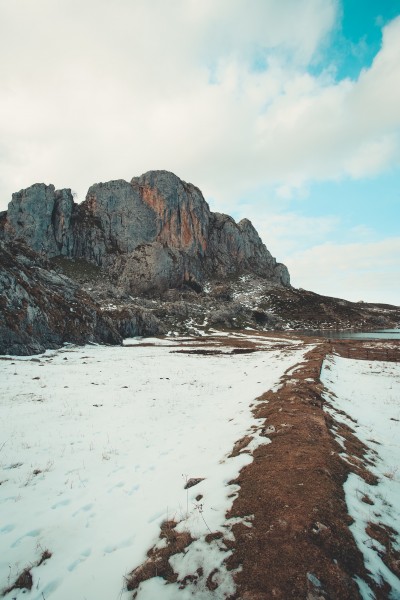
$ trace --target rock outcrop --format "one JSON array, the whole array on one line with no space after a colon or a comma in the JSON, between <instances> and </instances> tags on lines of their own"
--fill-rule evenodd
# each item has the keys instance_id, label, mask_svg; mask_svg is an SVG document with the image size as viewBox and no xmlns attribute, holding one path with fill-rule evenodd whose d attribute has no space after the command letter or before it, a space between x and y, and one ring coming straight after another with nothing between
<instances>
[{"instance_id":1,"label":"rock outcrop","mask_svg":"<svg viewBox=\"0 0 400 600\"><path fill-rule=\"evenodd\" d=\"M74 208L74 201L70 190L55 190L54 185L34 184L29 188L13 194L12 198L7 211L0 220L0 226L3 230L3 237L9 241L22 241L34 251L48 257L60 255L72 256L72 225L71 221Z\"/></svg>"},{"instance_id":2,"label":"rock outcrop","mask_svg":"<svg viewBox=\"0 0 400 600\"><path fill-rule=\"evenodd\" d=\"M64 275L58 267L56 271L50 262L24 245L0 241L0 354L28 355L42 352L46 349L57 348L66 343L84 344L88 342L119 345L125 337L156 335L164 332L161 322L153 312L138 304L131 303L123 308L110 304L110 293L105 294L102 299L97 300L90 294L82 289L81 283Z\"/></svg>"},{"instance_id":3,"label":"rock outcrop","mask_svg":"<svg viewBox=\"0 0 400 600\"><path fill-rule=\"evenodd\" d=\"M207 257L207 266L208 272L216 274L224 279L227 275L234 275L238 273L252 273L276 283L286 286L290 286L290 277L287 269L283 264L277 263L266 248L252 224L248 219L244 219L237 223L229 216L218 213L211 213L210 225L209 250Z\"/></svg>"},{"instance_id":4,"label":"rock outcrop","mask_svg":"<svg viewBox=\"0 0 400 600\"><path fill-rule=\"evenodd\" d=\"M122 339L111 319L103 315L101 308L79 286L63 275L52 270L47 263L31 250L15 244L6 244L0 241L0 354L4 353L22 355L43 352L46 348L58 348L65 342L81 344L89 341L114 344L120 343Z\"/></svg>"},{"instance_id":5,"label":"rock outcrop","mask_svg":"<svg viewBox=\"0 0 400 600\"><path fill-rule=\"evenodd\" d=\"M252 224L246 218L237 224L230 216L211 212L199 189L167 171L151 171L139 177L133 178L130 183L120 180L96 184L90 187L85 201L79 205L75 204L70 190L55 190L53 185L36 184L13 195L6 214L0 217L0 236L6 240L21 241L47 258L58 256L84 259L98 265L113 278L116 284L131 292L139 294L179 287L185 283L201 286L206 280L215 277L223 278L252 272L272 283L289 286L290 280L286 267L276 262L262 242Z\"/></svg>"},{"instance_id":6,"label":"rock outcrop","mask_svg":"<svg viewBox=\"0 0 400 600\"><path fill-rule=\"evenodd\" d=\"M211 212L199 189L166 171L153 171L128 181L119 180L90 186L85 202L77 205L70 189L56 190L53 185L38 184L14 194L7 211L0 212L0 354L32 354L70 342L80 344L91 342L118 344L126 337L165 334L201 334L214 328L235 329L300 329L398 327L400 320L400 307L354 303L291 288L287 267L276 262L262 242L253 225L245 218L237 224L230 216Z\"/></svg>"},{"instance_id":7,"label":"rock outcrop","mask_svg":"<svg viewBox=\"0 0 400 600\"><path fill-rule=\"evenodd\" d=\"M273 284L289 286L289 277L286 267L278 264L265 247L251 223L245 219L237 224L231 217L211 212L199 189L166 171L151 171L128 182L123 180L91 185L84 203L76 204L70 189L56 190L54 186L38 183L13 195L7 211L0 213L0 353L28 354L59 346L65 342L84 343L88 341L114 343L120 343L123 337L162 333L191 318L190 302L168 301L161 307L147 306L136 300L143 295L158 296L172 290L185 290L197 295L206 281L252 273ZM230 322L224 313L224 322Z\"/></svg>"}]
</instances>

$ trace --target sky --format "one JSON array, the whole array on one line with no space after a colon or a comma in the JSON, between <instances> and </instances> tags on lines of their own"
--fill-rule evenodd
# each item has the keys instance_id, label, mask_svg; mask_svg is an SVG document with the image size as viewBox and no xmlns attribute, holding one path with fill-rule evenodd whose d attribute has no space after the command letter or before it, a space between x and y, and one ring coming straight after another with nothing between
<instances>
[{"instance_id":1,"label":"sky","mask_svg":"<svg viewBox=\"0 0 400 600\"><path fill-rule=\"evenodd\" d=\"M187 0L7 0L0 0L0 210L6 210L12 193L38 182L71 188L82 202L91 183L120 179L128 180L151 169L167 169L201 189L212 210L251 220L272 255L289 267L292 285L339 298L400 304L400 0Z\"/></svg>"}]
</instances>

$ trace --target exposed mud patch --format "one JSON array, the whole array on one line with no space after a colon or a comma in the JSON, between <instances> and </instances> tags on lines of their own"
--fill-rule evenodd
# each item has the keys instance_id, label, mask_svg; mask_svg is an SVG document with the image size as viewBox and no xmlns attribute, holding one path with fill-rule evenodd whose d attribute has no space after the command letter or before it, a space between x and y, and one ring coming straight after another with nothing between
<instances>
[{"instance_id":1,"label":"exposed mud patch","mask_svg":"<svg viewBox=\"0 0 400 600\"><path fill-rule=\"evenodd\" d=\"M188 532L177 532L175 528L177 524L175 521L165 521L161 526L160 538L166 540L166 546L161 548L156 546L149 550L147 554L148 557L146 561L131 572L126 579L127 587L128 590L136 592L141 583L155 577L161 577L171 583L177 581L177 576L170 564L169 560L173 555L181 553L188 545L192 543L193 539Z\"/></svg>"}]
</instances>

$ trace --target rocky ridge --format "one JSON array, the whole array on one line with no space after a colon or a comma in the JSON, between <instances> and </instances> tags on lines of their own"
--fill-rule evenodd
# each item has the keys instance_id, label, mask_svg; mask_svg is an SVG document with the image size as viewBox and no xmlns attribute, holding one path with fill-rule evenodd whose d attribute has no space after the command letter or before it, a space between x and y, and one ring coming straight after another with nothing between
<instances>
[{"instance_id":1,"label":"rocky ridge","mask_svg":"<svg viewBox=\"0 0 400 600\"><path fill-rule=\"evenodd\" d=\"M127 182L120 180L91 186L84 203L77 205L70 190L56 190L52 185L38 184L14 194L7 211L0 214L0 353L29 354L70 342L79 344L88 342L121 343L122 338L140 335L177 334L199 335L214 329L239 329L248 327L260 330L299 328L303 329L395 327L400 321L400 308L347 302L292 288L286 267L276 262L262 242L252 224L246 219L237 223L229 216L211 212L198 188L165 171L153 171Z\"/></svg>"},{"instance_id":2,"label":"rocky ridge","mask_svg":"<svg viewBox=\"0 0 400 600\"><path fill-rule=\"evenodd\" d=\"M86 260L99 266L111 276L117 285L135 293L143 293L179 287L186 282L194 282L200 286L210 277L218 276L223 278L247 272L255 273L269 281L284 285L290 285L289 274L285 266L277 263L260 239L251 222L245 219L237 223L229 216L211 212L199 189L167 171L151 171L128 182L120 180L96 184L90 187L84 202L79 205L75 203L70 189L56 190L53 185L38 184L14 194L7 211L2 218L1 235L5 241L21 241L33 250L49 258L57 256Z\"/></svg>"}]
</instances>

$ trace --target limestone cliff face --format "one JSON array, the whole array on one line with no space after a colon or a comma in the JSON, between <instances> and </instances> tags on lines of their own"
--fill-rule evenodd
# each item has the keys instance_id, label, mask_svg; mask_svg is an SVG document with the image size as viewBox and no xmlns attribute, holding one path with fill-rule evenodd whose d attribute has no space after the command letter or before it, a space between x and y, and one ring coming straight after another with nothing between
<instances>
[{"instance_id":1,"label":"limestone cliff face","mask_svg":"<svg viewBox=\"0 0 400 600\"><path fill-rule=\"evenodd\" d=\"M72 239L71 220L74 204L70 189L56 190L53 185L47 186L43 184L35 184L29 188L13 194L4 222L4 236L11 240L22 240L31 248L37 252L47 256L70 255L72 250Z\"/></svg>"},{"instance_id":2,"label":"limestone cliff face","mask_svg":"<svg viewBox=\"0 0 400 600\"><path fill-rule=\"evenodd\" d=\"M238 272L250 272L286 286L290 284L289 274L285 266L276 262L261 240L256 230L248 219L244 219L237 224L230 216L213 212L211 221L208 258L209 270L223 277Z\"/></svg>"},{"instance_id":3,"label":"limestone cliff face","mask_svg":"<svg viewBox=\"0 0 400 600\"><path fill-rule=\"evenodd\" d=\"M154 211L143 202L140 196L139 190L124 180L119 180L96 184L90 187L85 201L77 208L74 226L74 255L94 261L101 266L107 255L115 253L120 254L132 252L140 244L152 242L156 235L156 221Z\"/></svg>"},{"instance_id":4,"label":"limestone cliff face","mask_svg":"<svg viewBox=\"0 0 400 600\"><path fill-rule=\"evenodd\" d=\"M80 206L74 203L70 190L55 190L53 186L38 184L14 194L6 215L1 215L0 223L1 235L7 240L21 240L34 250L48 257L61 255L73 258L83 258L102 267L122 286L134 293L143 293L150 290L177 287L188 281L200 282L211 277L225 277L248 272L254 273L274 283L289 285L289 275L285 266L277 263L262 242L252 224L246 219L237 224L231 217L211 212L199 189L167 171L151 171L141 176L133 178L130 183L122 180L96 184L90 187L85 201Z\"/></svg>"},{"instance_id":5,"label":"limestone cliff face","mask_svg":"<svg viewBox=\"0 0 400 600\"><path fill-rule=\"evenodd\" d=\"M206 252L208 239L210 212L208 205L201 194L200 190L191 184L187 184L171 173L166 171L152 171L131 180L131 185L138 189L144 204L152 209L156 215L156 241L165 244L169 247L184 251L192 255L204 256Z\"/></svg>"}]
</instances>

